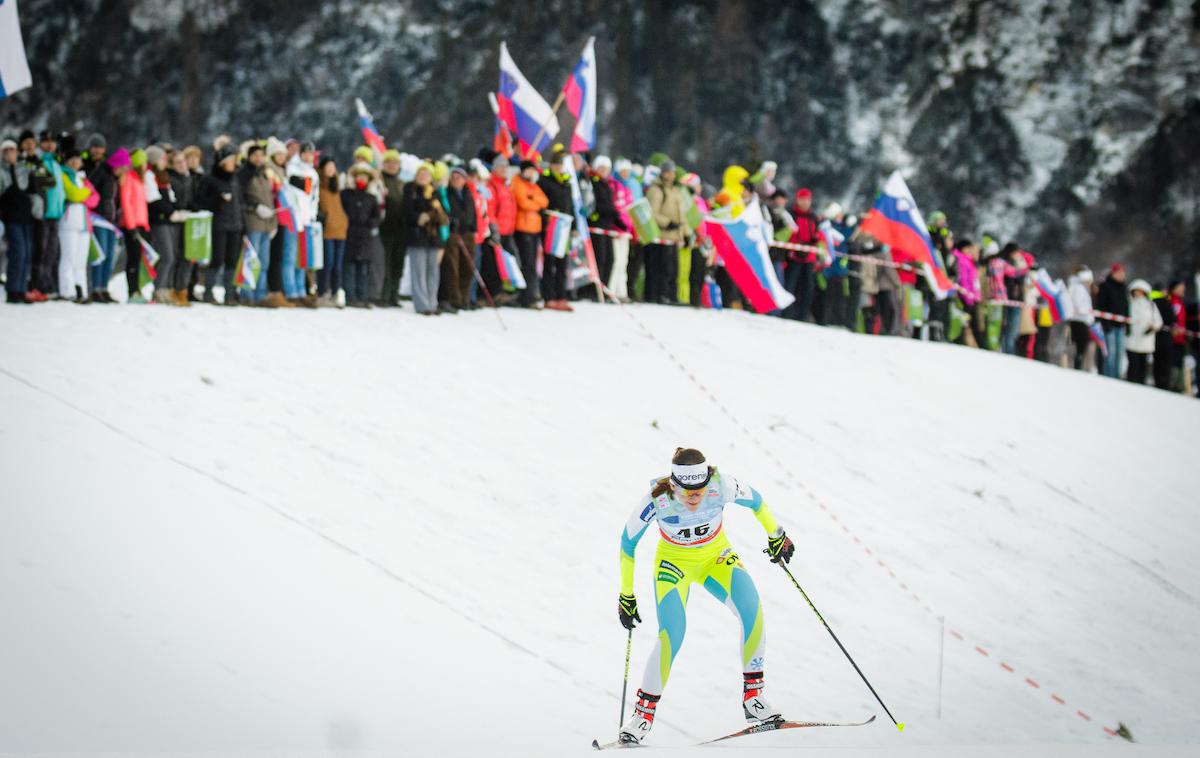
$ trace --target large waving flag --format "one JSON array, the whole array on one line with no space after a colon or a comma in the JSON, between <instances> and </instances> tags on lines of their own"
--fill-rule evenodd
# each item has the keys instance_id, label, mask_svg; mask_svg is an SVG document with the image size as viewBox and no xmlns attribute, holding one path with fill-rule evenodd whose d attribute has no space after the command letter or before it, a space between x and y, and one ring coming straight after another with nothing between
<instances>
[{"instance_id":1,"label":"large waving flag","mask_svg":"<svg viewBox=\"0 0 1200 758\"><path fill-rule=\"evenodd\" d=\"M563 93L568 110L577 120L570 147L572 152L580 152L590 150L594 147L596 139L596 109L597 75L594 47L595 37L590 37L587 42L580 59L566 82Z\"/></svg>"},{"instance_id":2,"label":"large waving flag","mask_svg":"<svg viewBox=\"0 0 1200 758\"><path fill-rule=\"evenodd\" d=\"M551 145L560 130L554 111L549 104L525 78L509 54L506 44L502 42L500 49L500 73L499 88L496 93L498 116L517 137L523 156L531 151L542 152Z\"/></svg>"},{"instance_id":3,"label":"large waving flag","mask_svg":"<svg viewBox=\"0 0 1200 758\"><path fill-rule=\"evenodd\" d=\"M706 229L725 265L727 272L748 300L756 312L763 313L785 308L793 303L795 298L778 281L769 254L769 239L764 235L761 211L755 197L735 219L708 218Z\"/></svg>"},{"instance_id":4,"label":"large waving flag","mask_svg":"<svg viewBox=\"0 0 1200 758\"><path fill-rule=\"evenodd\" d=\"M17 4L16 0L0 0L0 99L31 86L32 82L19 22Z\"/></svg>"},{"instance_id":5,"label":"large waving flag","mask_svg":"<svg viewBox=\"0 0 1200 758\"><path fill-rule=\"evenodd\" d=\"M939 300L953 290L953 284L948 277L946 268L928 233L926 224L908 187L899 171L894 171L861 226L862 231L870 233L882 243L903 251L913 257L923 270L926 280Z\"/></svg>"},{"instance_id":6,"label":"large waving flag","mask_svg":"<svg viewBox=\"0 0 1200 758\"><path fill-rule=\"evenodd\" d=\"M384 139L374 125L372 116L367 110L361 99L356 98L355 102L360 122L360 126L365 143L380 157L387 149Z\"/></svg>"}]
</instances>

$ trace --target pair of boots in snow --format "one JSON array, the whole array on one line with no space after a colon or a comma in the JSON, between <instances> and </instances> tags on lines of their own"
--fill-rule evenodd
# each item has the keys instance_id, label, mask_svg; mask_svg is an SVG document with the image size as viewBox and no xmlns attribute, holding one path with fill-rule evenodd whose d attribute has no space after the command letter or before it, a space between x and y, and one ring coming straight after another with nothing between
<instances>
[{"instance_id":1,"label":"pair of boots in snow","mask_svg":"<svg viewBox=\"0 0 1200 758\"><path fill-rule=\"evenodd\" d=\"M618 740L623 743L640 743L649 733L652 728L656 709L662 695L650 695L639 689L637 694L632 716L620 730ZM744 673L743 712L747 722L754 723L774 721L782 718L782 714L767 702L763 694L763 674L760 672Z\"/></svg>"}]
</instances>

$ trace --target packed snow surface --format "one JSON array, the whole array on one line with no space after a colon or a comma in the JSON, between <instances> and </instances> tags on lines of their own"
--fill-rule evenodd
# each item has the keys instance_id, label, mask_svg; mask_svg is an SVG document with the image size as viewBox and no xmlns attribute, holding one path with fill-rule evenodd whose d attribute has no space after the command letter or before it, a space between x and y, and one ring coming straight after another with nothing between
<instances>
[{"instance_id":1,"label":"packed snow surface","mask_svg":"<svg viewBox=\"0 0 1200 758\"><path fill-rule=\"evenodd\" d=\"M897 731L784 574L761 555L766 539L749 510L730 508L726 528L765 600L768 695L793 719L878 720L869 727L762 734L710 749L749 756L765 748L814 748L806 754L928 756L1186 754L1198 739L1200 568L1195 457L1200 447L1200 404L1172 394L978 351L846 333L741 313L583 305L575 315L503 311L507 332L490 312L421 320L407 311L288 311L55 305L0 308L0 753L588 756L592 737L615 737L626 641L616 616L618 533L650 478L663 472L676 445L692 446L763 493L797 545L792 571L905 729ZM649 743L677 748L741 728L737 623L705 592L692 593L687 633ZM637 590L646 624L633 633L632 696L653 639L652 529L639 546ZM1108 736L1122 722L1145 749Z\"/></svg>"}]
</instances>

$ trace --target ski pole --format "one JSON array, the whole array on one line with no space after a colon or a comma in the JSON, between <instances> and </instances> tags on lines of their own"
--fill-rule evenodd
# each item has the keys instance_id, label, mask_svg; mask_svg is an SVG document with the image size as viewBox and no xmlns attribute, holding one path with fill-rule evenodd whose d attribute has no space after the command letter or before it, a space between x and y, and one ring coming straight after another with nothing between
<instances>
[{"instance_id":1,"label":"ski pole","mask_svg":"<svg viewBox=\"0 0 1200 758\"><path fill-rule=\"evenodd\" d=\"M622 692L619 728L624 725L624 716L629 675L631 652L632 629L628 629L627 643L625 659L624 678Z\"/></svg>"},{"instance_id":2,"label":"ski pole","mask_svg":"<svg viewBox=\"0 0 1200 758\"><path fill-rule=\"evenodd\" d=\"M900 731L904 730L906 724L897 722L892 714L838 638L832 629L820 613L804 590L784 563L780 560L779 565L784 571L797 589L801 594L819 620L829 633L842 652L890 718Z\"/></svg>"}]
</instances>

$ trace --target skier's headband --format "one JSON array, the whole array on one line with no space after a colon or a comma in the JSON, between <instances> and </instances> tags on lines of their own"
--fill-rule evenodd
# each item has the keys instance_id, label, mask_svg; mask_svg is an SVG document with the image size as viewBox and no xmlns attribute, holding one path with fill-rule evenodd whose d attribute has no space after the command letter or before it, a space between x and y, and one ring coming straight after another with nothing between
<instances>
[{"instance_id":1,"label":"skier's headband","mask_svg":"<svg viewBox=\"0 0 1200 758\"><path fill-rule=\"evenodd\" d=\"M711 479L711 468L705 463L697 464L672 464L671 481L681 488L689 490L697 490L705 488Z\"/></svg>"}]
</instances>

